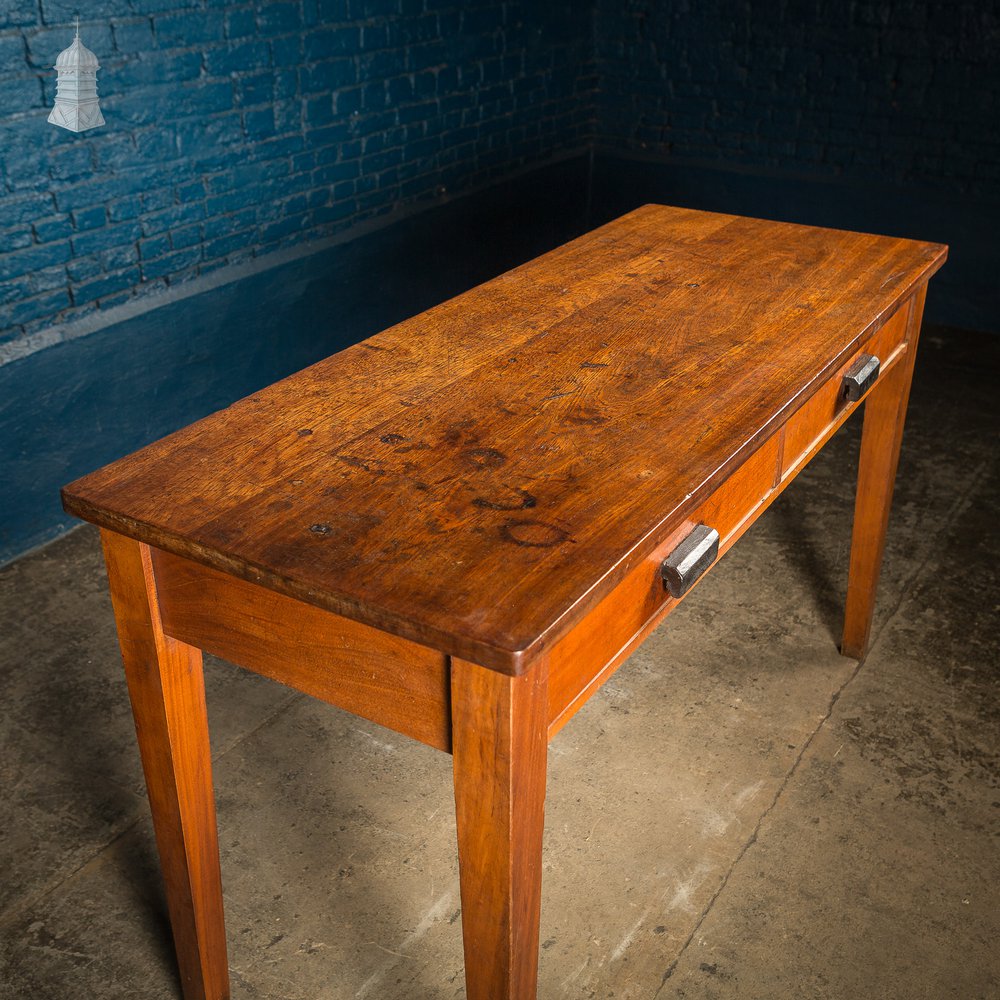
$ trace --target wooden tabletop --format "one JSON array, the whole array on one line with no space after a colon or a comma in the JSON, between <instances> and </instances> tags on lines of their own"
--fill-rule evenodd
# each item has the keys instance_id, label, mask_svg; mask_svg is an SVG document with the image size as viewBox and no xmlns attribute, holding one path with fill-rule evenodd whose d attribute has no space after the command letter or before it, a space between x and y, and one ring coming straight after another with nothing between
<instances>
[{"instance_id":1,"label":"wooden tabletop","mask_svg":"<svg viewBox=\"0 0 1000 1000\"><path fill-rule=\"evenodd\" d=\"M578 621L835 368L864 334L942 264L947 251L940 245L647 205L525 265L364 341L69 485L62 492L66 510L89 521L356 619L507 673L516 673ZM379 295L378 274L371 274L371 295Z\"/></svg>"}]
</instances>

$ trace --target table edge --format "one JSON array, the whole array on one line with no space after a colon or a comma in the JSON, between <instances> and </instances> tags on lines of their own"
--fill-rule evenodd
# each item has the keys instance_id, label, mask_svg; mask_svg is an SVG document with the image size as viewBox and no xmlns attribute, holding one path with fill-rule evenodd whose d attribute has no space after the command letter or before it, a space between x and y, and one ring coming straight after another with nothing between
<instances>
[{"instance_id":1,"label":"table edge","mask_svg":"<svg viewBox=\"0 0 1000 1000\"><path fill-rule=\"evenodd\" d=\"M520 676L615 587L630 569L654 550L673 529L738 467L801 406L805 404L860 343L873 334L941 268L948 256L948 245L914 240L939 251L901 287L883 310L874 318L769 420L755 430L737 450L653 527L538 635L523 642L504 644L485 638L477 639L390 612L344 594L316 591L303 584L215 548L205 546L161 527L94 505L72 490L84 476L64 486L60 492L64 511L100 527L203 564L350 619L390 632L448 655L467 660L508 675Z\"/></svg>"}]
</instances>

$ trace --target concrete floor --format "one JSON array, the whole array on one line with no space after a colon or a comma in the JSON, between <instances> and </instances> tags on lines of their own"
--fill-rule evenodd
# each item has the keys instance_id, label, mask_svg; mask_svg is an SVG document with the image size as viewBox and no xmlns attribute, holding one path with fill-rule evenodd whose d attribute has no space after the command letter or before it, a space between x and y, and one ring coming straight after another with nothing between
<instances>
[{"instance_id":1,"label":"concrete floor","mask_svg":"<svg viewBox=\"0 0 1000 1000\"><path fill-rule=\"evenodd\" d=\"M872 652L861 666L836 654L859 426L854 419L689 600L554 741L550 751L540 985L540 998L1000 998L1000 700L998 696L998 404L1000 339L928 329L924 336L885 563ZM207 667L234 997L410 1000L464 996L449 757L216 660ZM85 528L0 571L0 659L4 712L0 746L0 997L46 998L179 997L149 820L95 532Z\"/></svg>"}]
</instances>

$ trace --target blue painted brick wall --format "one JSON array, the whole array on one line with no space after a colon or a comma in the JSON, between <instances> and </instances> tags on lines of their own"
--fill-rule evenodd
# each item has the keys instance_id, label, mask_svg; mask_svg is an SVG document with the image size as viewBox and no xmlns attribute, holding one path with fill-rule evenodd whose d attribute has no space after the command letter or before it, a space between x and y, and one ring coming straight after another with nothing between
<instances>
[{"instance_id":1,"label":"blue painted brick wall","mask_svg":"<svg viewBox=\"0 0 1000 1000\"><path fill-rule=\"evenodd\" d=\"M925 185L1000 201L1000 4L993 0L754 0L596 0L595 32L596 68L599 75L598 140L606 147L744 167L778 168L804 175L896 184Z\"/></svg>"},{"instance_id":2,"label":"blue painted brick wall","mask_svg":"<svg viewBox=\"0 0 1000 1000\"><path fill-rule=\"evenodd\" d=\"M287 246L321 238L415 202L487 182L593 140L614 152L643 151L676 160L789 170L802 176L930 185L982 199L1000 201L1000 59L1000 4L995 0L862 0L846 5L832 0L508 0L271 0L228 4L217 0L0 0L0 344ZM68 25L79 5L84 39L102 61L99 83L108 125L77 136L45 123L54 94L53 60L73 35Z\"/></svg>"},{"instance_id":3,"label":"blue painted brick wall","mask_svg":"<svg viewBox=\"0 0 1000 1000\"><path fill-rule=\"evenodd\" d=\"M230 4L217 0L0 0L0 342L15 339L234 263L328 235L435 194L469 188L586 143L592 129L591 5L580 0L448 2L437 0L279 0ZM72 41L71 21L79 10L82 40L101 60L98 84L107 126L76 135L45 123L55 92L54 58Z\"/></svg>"}]
</instances>

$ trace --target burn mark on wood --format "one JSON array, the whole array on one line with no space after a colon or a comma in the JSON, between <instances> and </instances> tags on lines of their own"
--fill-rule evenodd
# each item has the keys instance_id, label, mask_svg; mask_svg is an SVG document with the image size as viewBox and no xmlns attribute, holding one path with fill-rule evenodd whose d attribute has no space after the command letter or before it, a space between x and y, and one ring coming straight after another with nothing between
<instances>
[{"instance_id":1,"label":"burn mark on wood","mask_svg":"<svg viewBox=\"0 0 1000 1000\"><path fill-rule=\"evenodd\" d=\"M462 458L474 469L488 469L497 468L506 463L507 459L503 453L495 449L489 448L473 448L462 452Z\"/></svg>"},{"instance_id":2,"label":"burn mark on wood","mask_svg":"<svg viewBox=\"0 0 1000 1000\"><path fill-rule=\"evenodd\" d=\"M403 435L396 433L388 433L381 436L380 441L386 444L391 444L400 443L409 439Z\"/></svg>"},{"instance_id":3,"label":"burn mark on wood","mask_svg":"<svg viewBox=\"0 0 1000 1000\"><path fill-rule=\"evenodd\" d=\"M569 536L568 532L556 526L540 520L512 519L504 523L500 528L500 534L505 540L521 547L534 547L547 548L554 547L568 540Z\"/></svg>"},{"instance_id":4,"label":"burn mark on wood","mask_svg":"<svg viewBox=\"0 0 1000 1000\"><path fill-rule=\"evenodd\" d=\"M472 501L473 506L483 509L499 511L512 511L533 508L538 504L536 498L526 490L518 488L512 490L510 499L475 497Z\"/></svg>"},{"instance_id":5,"label":"burn mark on wood","mask_svg":"<svg viewBox=\"0 0 1000 1000\"><path fill-rule=\"evenodd\" d=\"M297 433L299 437L309 436L313 434L313 430L310 428L303 428L299 429Z\"/></svg>"}]
</instances>

